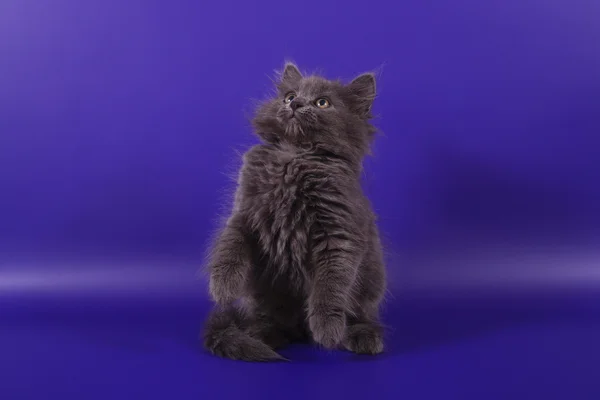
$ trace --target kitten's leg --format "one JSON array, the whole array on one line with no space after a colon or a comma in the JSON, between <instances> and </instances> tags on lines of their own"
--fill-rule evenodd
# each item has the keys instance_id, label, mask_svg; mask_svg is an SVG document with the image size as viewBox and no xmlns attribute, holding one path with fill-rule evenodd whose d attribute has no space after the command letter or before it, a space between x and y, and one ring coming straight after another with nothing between
<instances>
[{"instance_id":1,"label":"kitten's leg","mask_svg":"<svg viewBox=\"0 0 600 400\"><path fill-rule=\"evenodd\" d=\"M314 274L311 291L308 300L308 324L314 340L326 348L337 348L344 338L346 327L346 317L349 307L352 286L356 278L357 262L358 255L356 253L357 246L349 240L342 239L337 236L333 237L324 234L321 241L316 240L313 249ZM314 235L317 240L319 235Z\"/></svg>"},{"instance_id":2,"label":"kitten's leg","mask_svg":"<svg viewBox=\"0 0 600 400\"><path fill-rule=\"evenodd\" d=\"M347 350L360 354L379 354L384 350L383 328L380 322L379 308L385 293L386 283L386 276L381 247L376 229L373 227L370 235L371 239L371 245L359 269L359 278L356 282L354 311L350 314L354 315L349 320L344 345Z\"/></svg>"},{"instance_id":3,"label":"kitten's leg","mask_svg":"<svg viewBox=\"0 0 600 400\"><path fill-rule=\"evenodd\" d=\"M209 263L210 279L209 288L211 296L216 303L223 305L229 304L241 297L251 267L252 259L251 246L245 233L242 216L238 213L234 213L219 236L212 251Z\"/></svg>"}]
</instances>

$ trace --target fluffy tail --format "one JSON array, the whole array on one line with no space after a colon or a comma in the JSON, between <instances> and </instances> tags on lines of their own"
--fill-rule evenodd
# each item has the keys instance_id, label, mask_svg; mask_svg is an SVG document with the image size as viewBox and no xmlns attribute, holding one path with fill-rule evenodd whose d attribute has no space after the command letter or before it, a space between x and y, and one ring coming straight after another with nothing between
<instances>
[{"instance_id":1,"label":"fluffy tail","mask_svg":"<svg viewBox=\"0 0 600 400\"><path fill-rule=\"evenodd\" d=\"M272 361L282 361L287 360L265 343L247 333L247 328L251 322L243 312L236 308L232 307L226 309L216 308L209 317L204 330L203 335L204 347L213 354L222 357L237 360L261 362Z\"/></svg>"}]
</instances>

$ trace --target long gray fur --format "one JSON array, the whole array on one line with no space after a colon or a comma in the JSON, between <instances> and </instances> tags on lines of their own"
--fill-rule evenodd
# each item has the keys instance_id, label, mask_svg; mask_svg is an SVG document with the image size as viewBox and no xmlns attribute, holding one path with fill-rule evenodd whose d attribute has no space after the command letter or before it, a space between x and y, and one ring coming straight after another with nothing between
<instances>
[{"instance_id":1,"label":"long gray fur","mask_svg":"<svg viewBox=\"0 0 600 400\"><path fill-rule=\"evenodd\" d=\"M214 245L209 257L210 291L215 307L208 319L203 334L204 345L211 353L226 358L250 361L271 361L284 359L275 351L291 342L311 340L328 349L341 348L360 354L379 354L384 348L380 309L386 287L386 276L375 214L359 183L363 159L367 155L376 130L371 123L371 107L376 95L375 77L371 74L362 74L347 84L314 76L303 76L294 64L287 63L277 82L277 95L260 106L253 120L255 131L262 141L244 154L232 212ZM322 97L328 101L330 107L318 108L316 101ZM290 93L296 95L291 102L286 102Z\"/></svg>"}]
</instances>

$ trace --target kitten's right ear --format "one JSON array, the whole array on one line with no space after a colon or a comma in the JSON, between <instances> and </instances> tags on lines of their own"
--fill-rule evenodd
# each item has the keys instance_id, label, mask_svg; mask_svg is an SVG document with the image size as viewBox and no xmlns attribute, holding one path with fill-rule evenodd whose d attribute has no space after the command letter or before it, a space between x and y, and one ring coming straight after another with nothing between
<instances>
[{"instance_id":1,"label":"kitten's right ear","mask_svg":"<svg viewBox=\"0 0 600 400\"><path fill-rule=\"evenodd\" d=\"M301 73L296 65L290 62L285 64L283 72L281 76L281 82L291 85L295 85L299 83L302 78L303 78Z\"/></svg>"},{"instance_id":2,"label":"kitten's right ear","mask_svg":"<svg viewBox=\"0 0 600 400\"><path fill-rule=\"evenodd\" d=\"M369 117L372 105L376 95L376 86L375 75L372 73L366 73L357 77L349 84L347 86L354 99L354 106L353 104L354 111L362 117Z\"/></svg>"}]
</instances>

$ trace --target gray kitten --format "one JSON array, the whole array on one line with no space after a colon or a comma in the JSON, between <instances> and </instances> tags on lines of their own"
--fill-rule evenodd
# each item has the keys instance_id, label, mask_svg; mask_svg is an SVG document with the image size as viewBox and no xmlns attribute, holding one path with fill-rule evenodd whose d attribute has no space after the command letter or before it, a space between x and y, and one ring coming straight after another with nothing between
<instances>
[{"instance_id":1,"label":"gray kitten","mask_svg":"<svg viewBox=\"0 0 600 400\"><path fill-rule=\"evenodd\" d=\"M211 253L208 265L210 274L210 293L216 305L206 324L203 338L205 347L217 356L248 361L283 360L275 350L294 341L312 340L326 348L343 348L360 354L377 354L383 351L383 335L379 310L387 284L381 246L374 213L360 186L362 160L368 153L375 129L369 122L371 106L376 94L374 75L362 74L347 85L315 76L303 77L295 65L287 63L277 85L278 96L260 106L253 121L254 129L264 143L253 147L244 155L232 212Z\"/></svg>"}]
</instances>

